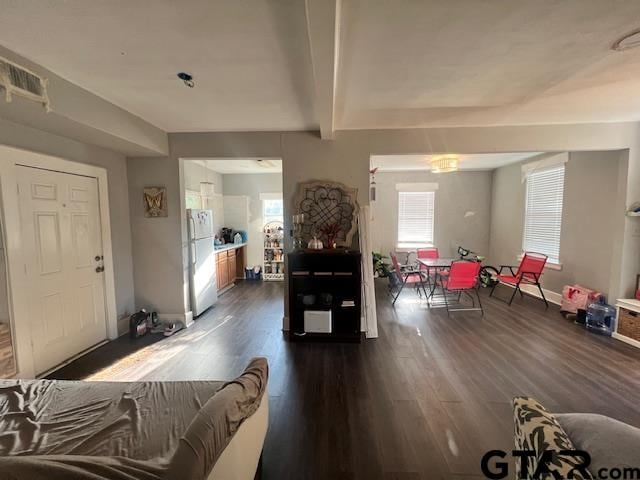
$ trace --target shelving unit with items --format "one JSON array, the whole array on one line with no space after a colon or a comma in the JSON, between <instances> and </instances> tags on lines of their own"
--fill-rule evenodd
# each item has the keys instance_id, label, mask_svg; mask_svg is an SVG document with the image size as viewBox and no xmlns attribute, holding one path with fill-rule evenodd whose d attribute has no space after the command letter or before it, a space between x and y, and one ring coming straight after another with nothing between
<instances>
[{"instance_id":1,"label":"shelving unit with items","mask_svg":"<svg viewBox=\"0 0 640 480\"><path fill-rule=\"evenodd\" d=\"M266 281L283 281L285 268L284 257L284 232L283 223L278 221L273 221L264 225L263 229L264 239L263 272L263 279Z\"/></svg>"}]
</instances>

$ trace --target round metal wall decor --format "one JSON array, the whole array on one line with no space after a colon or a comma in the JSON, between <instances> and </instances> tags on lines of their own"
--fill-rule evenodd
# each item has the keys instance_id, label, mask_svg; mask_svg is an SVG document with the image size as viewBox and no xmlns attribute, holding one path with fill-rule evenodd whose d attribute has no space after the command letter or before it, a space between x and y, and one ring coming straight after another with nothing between
<instances>
[{"instance_id":1,"label":"round metal wall decor","mask_svg":"<svg viewBox=\"0 0 640 480\"><path fill-rule=\"evenodd\" d=\"M301 232L304 239L308 240L315 235L324 242L328 242L327 235L322 231L332 228L337 231L334 239L339 246L350 246L357 227L357 215L358 211L357 196L357 189L347 187L340 183L328 181L313 181L299 184L298 191L294 203L294 212L304 214L304 221Z\"/></svg>"}]
</instances>

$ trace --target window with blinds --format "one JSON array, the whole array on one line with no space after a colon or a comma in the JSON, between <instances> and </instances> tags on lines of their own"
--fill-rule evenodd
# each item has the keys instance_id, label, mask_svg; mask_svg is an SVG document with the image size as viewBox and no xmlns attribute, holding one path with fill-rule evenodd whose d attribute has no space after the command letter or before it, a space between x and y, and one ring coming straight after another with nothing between
<instances>
[{"instance_id":1,"label":"window with blinds","mask_svg":"<svg viewBox=\"0 0 640 480\"><path fill-rule=\"evenodd\" d=\"M545 254L551 263L560 264L560 243L562 216L565 166L560 165L529 173L526 179L526 195L523 250Z\"/></svg>"},{"instance_id":2,"label":"window with blinds","mask_svg":"<svg viewBox=\"0 0 640 480\"><path fill-rule=\"evenodd\" d=\"M399 191L398 214L398 231L397 244L398 248L415 248L433 244L434 234L434 204L435 192L431 191Z\"/></svg>"}]
</instances>

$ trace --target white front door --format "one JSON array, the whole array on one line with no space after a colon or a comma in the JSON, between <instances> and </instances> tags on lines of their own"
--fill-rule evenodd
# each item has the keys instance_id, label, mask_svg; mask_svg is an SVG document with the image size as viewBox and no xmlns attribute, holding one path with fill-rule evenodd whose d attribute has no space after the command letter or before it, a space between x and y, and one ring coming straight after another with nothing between
<instances>
[{"instance_id":1,"label":"white front door","mask_svg":"<svg viewBox=\"0 0 640 480\"><path fill-rule=\"evenodd\" d=\"M88 177L27 167L18 167L18 182L23 249L26 270L31 296L29 313L35 369L37 373L41 373L96 344L106 338L105 292L102 254L102 244L97 179Z\"/></svg>"}]
</instances>

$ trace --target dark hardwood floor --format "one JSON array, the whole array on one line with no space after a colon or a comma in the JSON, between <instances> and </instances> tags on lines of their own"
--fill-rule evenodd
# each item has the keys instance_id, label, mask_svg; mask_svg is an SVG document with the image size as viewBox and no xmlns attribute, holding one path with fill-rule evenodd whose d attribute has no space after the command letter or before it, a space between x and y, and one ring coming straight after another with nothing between
<instances>
[{"instance_id":1,"label":"dark hardwood floor","mask_svg":"<svg viewBox=\"0 0 640 480\"><path fill-rule=\"evenodd\" d=\"M50 376L54 378L140 380L227 379L239 374L252 356L266 355L270 363L270 425L263 456L263 479L480 479L480 458L488 449L513 449L511 397L524 394L536 397L553 412L599 412L640 427L640 410L637 399L640 388L640 351L619 341L594 335L564 319L553 306L546 311L542 303L529 297L515 300L512 307L481 294L487 312L482 319L478 313L457 313L448 318L444 310L427 310L414 293L406 291L393 309L382 280L377 285L380 338L359 344L289 343L280 331L283 312L282 283L244 283L222 296L217 306L191 328L155 344L150 336L134 342L125 337L98 349Z\"/></svg>"}]
</instances>

